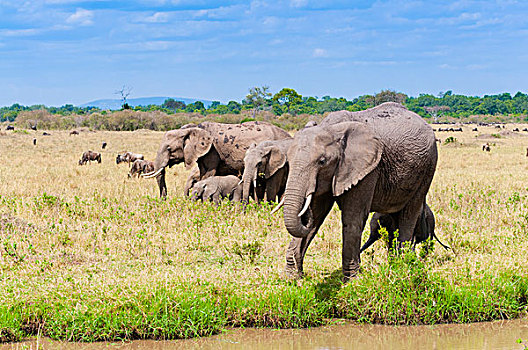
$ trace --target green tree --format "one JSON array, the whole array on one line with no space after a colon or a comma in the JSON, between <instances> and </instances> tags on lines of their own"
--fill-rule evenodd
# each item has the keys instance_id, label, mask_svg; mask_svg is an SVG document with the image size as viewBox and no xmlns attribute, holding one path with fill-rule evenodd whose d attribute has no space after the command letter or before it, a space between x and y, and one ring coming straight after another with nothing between
<instances>
[{"instance_id":1,"label":"green tree","mask_svg":"<svg viewBox=\"0 0 528 350\"><path fill-rule=\"evenodd\" d=\"M387 89L388 90L383 90L375 95L374 98L374 105L378 105L387 102L395 102L403 104L406 100L407 99L407 95L402 93Z\"/></svg>"},{"instance_id":2,"label":"green tree","mask_svg":"<svg viewBox=\"0 0 528 350\"><path fill-rule=\"evenodd\" d=\"M297 105L302 103L302 96L293 89L289 88L284 88L273 96L272 101L282 106L286 107L288 114L293 106Z\"/></svg>"},{"instance_id":3,"label":"green tree","mask_svg":"<svg viewBox=\"0 0 528 350\"><path fill-rule=\"evenodd\" d=\"M185 109L186 105L183 101L177 101L171 98L169 98L165 100L161 107L168 109L172 111L181 110Z\"/></svg>"},{"instance_id":4,"label":"green tree","mask_svg":"<svg viewBox=\"0 0 528 350\"><path fill-rule=\"evenodd\" d=\"M229 101L227 105L227 109L228 109L230 113L239 114L241 109L241 104L235 101Z\"/></svg>"},{"instance_id":5,"label":"green tree","mask_svg":"<svg viewBox=\"0 0 528 350\"><path fill-rule=\"evenodd\" d=\"M255 118L258 111L262 109L262 108L266 103L269 98L272 94L268 91L270 86L264 86L260 87L254 87L249 89L249 93L246 97L244 103L251 106L253 111L253 118Z\"/></svg>"},{"instance_id":6,"label":"green tree","mask_svg":"<svg viewBox=\"0 0 528 350\"><path fill-rule=\"evenodd\" d=\"M185 109L187 113L188 112L195 112L202 113L205 111L205 107L202 101L196 101L195 102L187 105Z\"/></svg>"}]
</instances>

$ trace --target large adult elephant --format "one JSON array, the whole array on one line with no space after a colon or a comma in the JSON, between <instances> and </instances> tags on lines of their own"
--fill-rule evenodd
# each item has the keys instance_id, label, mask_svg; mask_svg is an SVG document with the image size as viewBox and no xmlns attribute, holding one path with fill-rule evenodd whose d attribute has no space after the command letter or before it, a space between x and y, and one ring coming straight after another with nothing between
<instances>
[{"instance_id":1,"label":"large adult elephant","mask_svg":"<svg viewBox=\"0 0 528 350\"><path fill-rule=\"evenodd\" d=\"M155 170L145 177L157 177L161 197L165 197L167 193L165 179L165 168L184 162L186 168L190 169L195 162L198 166L200 180L213 176L238 175L242 174L244 169L244 158L246 151L251 144L269 140L277 140L291 137L286 131L269 123L256 121L239 124L226 124L211 122L205 122L198 125L189 125L182 129L168 131L160 144L155 162Z\"/></svg>"},{"instance_id":2,"label":"large adult elephant","mask_svg":"<svg viewBox=\"0 0 528 350\"><path fill-rule=\"evenodd\" d=\"M425 203L425 199L435 171L437 160L437 151L433 130L421 117L397 103L385 103L374 108L359 112L340 111L329 114L320 125L304 129L296 134L288 152L289 172L284 198L284 222L289 233L295 237L288 248L286 271L302 276L304 256L309 245L335 201L342 211L342 268L345 278L353 276L359 271L361 235L369 214L373 211L390 215L396 220L399 231L398 242L405 242L411 240L415 225Z\"/></svg>"},{"instance_id":3,"label":"large adult elephant","mask_svg":"<svg viewBox=\"0 0 528 350\"><path fill-rule=\"evenodd\" d=\"M287 152L294 139L290 137L282 140L264 141L257 145L253 145L248 149L244 158L244 172L242 178L242 184L243 202L247 203L249 199L251 187L256 188L259 175L264 180L266 201L272 201L281 197L284 192L288 173Z\"/></svg>"}]
</instances>

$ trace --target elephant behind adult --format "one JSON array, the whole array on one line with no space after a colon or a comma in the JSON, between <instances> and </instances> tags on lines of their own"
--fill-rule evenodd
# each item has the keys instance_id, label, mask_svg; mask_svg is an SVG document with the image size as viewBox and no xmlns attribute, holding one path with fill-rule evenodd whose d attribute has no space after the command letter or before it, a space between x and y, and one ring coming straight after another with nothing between
<instances>
[{"instance_id":1,"label":"elephant behind adult","mask_svg":"<svg viewBox=\"0 0 528 350\"><path fill-rule=\"evenodd\" d=\"M373 211L392 215L398 222L399 242L410 241L436 168L437 152L434 134L431 127L418 115L395 103L385 103L374 108L359 112L349 112L345 111L330 113L320 125L304 129L296 134L288 152L289 172L284 198L284 222L289 233L295 237L290 244L287 254L287 270L302 275L304 255L310 243L335 201L342 211L343 238L342 265L344 277L351 277L359 271L361 234L369 214Z\"/></svg>"},{"instance_id":2,"label":"elephant behind adult","mask_svg":"<svg viewBox=\"0 0 528 350\"><path fill-rule=\"evenodd\" d=\"M166 197L165 168L184 162L185 166L189 169L196 161L200 173L199 180L213 176L242 174L244 169L244 157L247 150L252 143L257 143L268 140L277 140L291 137L287 132L269 123L254 121L236 125L211 122L205 122L195 126L191 126L181 129L168 131L164 136L157 153L155 164L155 171L145 177L157 177L161 197Z\"/></svg>"},{"instance_id":3,"label":"elephant behind adult","mask_svg":"<svg viewBox=\"0 0 528 350\"><path fill-rule=\"evenodd\" d=\"M412 239L413 247L417 244L421 243L431 238L435 238L442 247L449 250L449 247L443 244L438 238L435 233L435 218L433 213L429 206L426 203L418 219L414 230ZM361 247L360 252L363 252L379 239L381 238L379 231L380 227L383 227L387 230L388 236L389 249L392 246L394 238L394 232L397 230L396 221L391 214L385 214L375 213L371 219L370 224L370 236L363 246Z\"/></svg>"},{"instance_id":4,"label":"elephant behind adult","mask_svg":"<svg viewBox=\"0 0 528 350\"><path fill-rule=\"evenodd\" d=\"M294 139L290 137L282 140L264 141L257 145L253 145L248 149L244 158L244 172L242 177L243 197L243 202L248 203L251 189L257 188L257 178L261 175L265 183L265 195L267 201L273 201L280 198L284 192L285 187L288 174L287 152Z\"/></svg>"}]
</instances>

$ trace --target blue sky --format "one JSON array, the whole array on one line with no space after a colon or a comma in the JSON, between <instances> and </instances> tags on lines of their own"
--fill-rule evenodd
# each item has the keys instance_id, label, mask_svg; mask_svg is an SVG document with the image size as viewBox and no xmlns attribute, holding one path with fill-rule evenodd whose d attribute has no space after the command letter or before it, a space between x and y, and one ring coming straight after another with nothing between
<instances>
[{"instance_id":1,"label":"blue sky","mask_svg":"<svg viewBox=\"0 0 528 350\"><path fill-rule=\"evenodd\" d=\"M163 96L191 97L223 101L242 100L252 86L268 85L274 93L284 87L294 88L304 96L330 96L352 98L386 89L392 89L414 95L452 90L456 93L478 95L506 92L528 91L528 1L502 0L419 1L407 0L383 1L313 1L309 0L271 1L264 0L248 1L162 0L145 1L67 0L0 0L0 106L17 102L26 105L39 103L58 106L68 103L79 104L101 98L117 98L115 91L125 85L132 88L130 97Z\"/></svg>"}]
</instances>

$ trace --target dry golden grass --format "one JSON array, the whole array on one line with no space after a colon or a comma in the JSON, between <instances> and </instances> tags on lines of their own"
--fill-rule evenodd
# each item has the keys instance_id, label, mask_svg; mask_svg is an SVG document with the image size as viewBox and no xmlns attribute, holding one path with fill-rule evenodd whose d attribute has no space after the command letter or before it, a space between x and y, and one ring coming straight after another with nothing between
<instances>
[{"instance_id":1,"label":"dry golden grass","mask_svg":"<svg viewBox=\"0 0 528 350\"><path fill-rule=\"evenodd\" d=\"M163 133L150 131L122 132L83 132L78 136L70 136L68 131L50 131L51 136L43 136L40 131L8 132L0 137L0 303L9 303L12 298L39 299L52 295L91 291L104 294L120 293L125 300L139 288L161 283L168 285L180 282L210 282L216 285L232 285L249 290L270 289L281 276L285 253L290 237L283 225L281 214L270 215L271 206L252 206L244 213L239 206L226 203L217 208L213 205L192 202L183 196L183 188L188 172L180 165L167 171L168 201L160 201L155 180L127 179L128 165L115 163L116 154L126 150L144 154L146 159L154 158ZM480 139L476 135L498 133L498 129L479 127L478 133L465 126L463 133L443 132L436 135L443 141L452 135L458 142L440 145L438 168L427 200L436 216L436 235L453 249L447 252L437 244L431 256L434 271L442 271L455 285L459 277L513 271L524 276L528 273L528 214L527 210L528 160L526 153L528 134L523 132L500 138ZM341 267L341 235L340 212L334 207L308 251L305 263L306 278L321 279ZM387 261L387 253L381 241L362 256L362 269L373 270ZM83 166L76 164L82 153L89 149L102 152L102 163ZM487 141L493 145L490 153L483 152L480 147ZM109 143L107 149L101 150L102 141ZM36 147L31 143L35 136L38 140Z\"/></svg>"}]
</instances>

